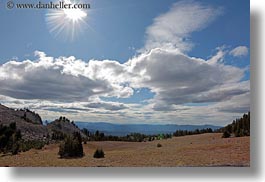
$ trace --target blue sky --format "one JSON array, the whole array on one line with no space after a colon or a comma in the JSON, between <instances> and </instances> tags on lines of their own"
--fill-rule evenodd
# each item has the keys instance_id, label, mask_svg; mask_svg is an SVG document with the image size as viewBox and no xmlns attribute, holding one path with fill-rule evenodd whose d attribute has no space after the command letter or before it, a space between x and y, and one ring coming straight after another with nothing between
<instances>
[{"instance_id":1,"label":"blue sky","mask_svg":"<svg viewBox=\"0 0 265 182\"><path fill-rule=\"evenodd\" d=\"M6 44L1 50L1 63L13 57L17 57L22 60L27 58L27 54L33 55L34 50L40 50L54 56L70 56L74 55L78 58L88 60L92 58L99 59L105 58L110 59L119 60L124 62L136 54L131 48L139 49L144 46L145 32L146 27L152 24L153 18L167 11L174 2L174 0L156 1L155 3L151 0L145 0L137 2L130 0L115 0L111 1L100 0L96 1L86 1L91 4L91 8L88 12L88 24L93 30L86 28L85 33L72 42L67 42L53 37L49 32L45 23L45 16L46 10L7 10L1 6L1 15L0 20L2 24L0 39ZM211 55L216 47L223 45L233 46L242 45L250 46L248 37L250 33L249 26L249 20L250 18L248 1L239 1L219 0L209 1L204 0L203 3L211 5L215 7L223 7L224 13L205 30L196 32L191 35L196 46L190 53L190 55L205 58ZM15 44L17 49L13 51ZM249 60L248 56L245 60Z\"/></svg>"},{"instance_id":2,"label":"blue sky","mask_svg":"<svg viewBox=\"0 0 265 182\"><path fill-rule=\"evenodd\" d=\"M4 7L6 2L0 4L1 41L0 58L0 83L4 86L0 90L0 102L12 107L28 107L40 113L43 118L53 119L60 115L64 114L74 120L88 121L97 121L143 123L148 123L209 124L223 125L230 122L234 117L238 117L249 110L249 96L250 88L249 84L250 48L250 24L249 1L235 0L207 0L187 1L159 0L155 1L149 0L136 1L130 0L94 0L85 2L90 4L92 8L86 11L87 15L82 21L86 23L77 22L80 32L71 41L64 32L69 31L64 29L58 37L50 32L51 28L47 22L47 10L23 9L16 9L8 10ZM205 121L197 120L200 116L205 112Z\"/></svg>"}]
</instances>

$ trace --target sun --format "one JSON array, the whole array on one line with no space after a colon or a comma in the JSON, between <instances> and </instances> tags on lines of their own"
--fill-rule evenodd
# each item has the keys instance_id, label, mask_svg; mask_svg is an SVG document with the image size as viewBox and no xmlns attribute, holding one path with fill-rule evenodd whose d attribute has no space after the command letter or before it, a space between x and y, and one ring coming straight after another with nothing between
<instances>
[{"instance_id":1,"label":"sun","mask_svg":"<svg viewBox=\"0 0 265 182\"><path fill-rule=\"evenodd\" d=\"M84 19L87 15L87 13L79 9L66 9L62 10L64 11L66 18L67 18L72 21L74 22L78 22L80 20Z\"/></svg>"},{"instance_id":2,"label":"sun","mask_svg":"<svg viewBox=\"0 0 265 182\"><path fill-rule=\"evenodd\" d=\"M56 37L61 38L72 41L79 35L87 28L87 24L88 12L84 10L86 9L80 9L69 8L65 9L55 9L49 10L46 14L46 22L50 33ZM69 0L65 0L64 3L74 5L77 3Z\"/></svg>"},{"instance_id":3,"label":"sun","mask_svg":"<svg viewBox=\"0 0 265 182\"><path fill-rule=\"evenodd\" d=\"M80 9L63 9L63 11L66 17L67 18L72 21L75 22L77 22L84 19L87 15L87 14L84 10ZM70 0L65 0L64 2L68 4L75 4L75 2L71 2Z\"/></svg>"}]
</instances>

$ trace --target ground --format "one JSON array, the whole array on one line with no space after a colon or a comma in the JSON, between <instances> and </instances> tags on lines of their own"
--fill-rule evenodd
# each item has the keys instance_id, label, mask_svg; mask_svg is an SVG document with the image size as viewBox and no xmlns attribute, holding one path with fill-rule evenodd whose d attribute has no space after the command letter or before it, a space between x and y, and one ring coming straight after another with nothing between
<instances>
[{"instance_id":1,"label":"ground","mask_svg":"<svg viewBox=\"0 0 265 182\"><path fill-rule=\"evenodd\" d=\"M41 150L37 150L33 149L29 151L13 156L9 155L0 155L0 166L55 166L98 167L110 166L118 167L157 166L165 167L186 166L250 166L250 137L230 138L221 138L222 134L218 133L179 137L174 137L171 139L148 142L143 142L139 143L133 142L116 142L112 141L96 142L89 142L83 145L85 155L83 158L71 159L60 159L57 154L59 149L58 145L54 144L46 146ZM98 148L102 148L105 153L105 158L99 159L93 159L93 153ZM156 144L160 143L162 147L158 148Z\"/></svg>"}]
</instances>

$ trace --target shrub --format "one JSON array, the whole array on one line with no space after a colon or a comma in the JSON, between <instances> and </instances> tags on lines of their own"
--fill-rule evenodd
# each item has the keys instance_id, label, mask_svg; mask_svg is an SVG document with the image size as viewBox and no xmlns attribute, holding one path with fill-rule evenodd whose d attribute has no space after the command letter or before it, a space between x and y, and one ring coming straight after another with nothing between
<instances>
[{"instance_id":1,"label":"shrub","mask_svg":"<svg viewBox=\"0 0 265 182\"><path fill-rule=\"evenodd\" d=\"M231 135L228 131L224 131L222 138L229 138Z\"/></svg>"},{"instance_id":2,"label":"shrub","mask_svg":"<svg viewBox=\"0 0 265 182\"><path fill-rule=\"evenodd\" d=\"M39 150L43 148L45 144L45 142L37 140L28 140L26 141L22 140L19 144L19 151L20 151L24 152L29 150L33 148Z\"/></svg>"},{"instance_id":3,"label":"shrub","mask_svg":"<svg viewBox=\"0 0 265 182\"><path fill-rule=\"evenodd\" d=\"M97 149L94 154L93 157L96 158L104 158L105 155L103 150L101 149Z\"/></svg>"},{"instance_id":4,"label":"shrub","mask_svg":"<svg viewBox=\"0 0 265 182\"><path fill-rule=\"evenodd\" d=\"M162 147L162 146L159 142L157 145L158 148Z\"/></svg>"}]
</instances>

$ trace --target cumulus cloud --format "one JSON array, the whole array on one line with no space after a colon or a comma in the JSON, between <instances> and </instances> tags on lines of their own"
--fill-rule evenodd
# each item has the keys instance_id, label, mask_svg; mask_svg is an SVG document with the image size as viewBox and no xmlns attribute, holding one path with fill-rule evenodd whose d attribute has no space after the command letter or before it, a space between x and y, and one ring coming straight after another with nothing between
<instances>
[{"instance_id":1,"label":"cumulus cloud","mask_svg":"<svg viewBox=\"0 0 265 182\"><path fill-rule=\"evenodd\" d=\"M229 54L235 57L243 57L248 55L248 48L245 46L239 46L237 47L232 50L231 50Z\"/></svg>"},{"instance_id":2,"label":"cumulus cloud","mask_svg":"<svg viewBox=\"0 0 265 182\"><path fill-rule=\"evenodd\" d=\"M169 50L161 48L156 48L147 53L143 53L123 64L116 61L105 60L103 61L91 60L87 63L72 57L67 58L63 57L57 58L47 57L45 53L38 52L39 58L34 61L27 60L22 62L12 61L6 63L0 66L1 75L0 80L1 87L0 94L6 96L22 100L48 100L52 102L86 102L86 104L78 105L63 106L54 104L53 106L42 106L38 108L53 111L65 111L71 112L86 111L90 109L100 109L112 111L124 110L128 108L125 104L119 103L104 102L98 97L129 97L134 94L132 89L147 88L156 95L149 102L153 111L176 111L176 105L181 105L189 103L198 103L221 102L230 100L235 96L241 95L249 92L250 88L249 81L241 81L244 76L245 70L234 66L224 64L215 60L222 59L224 53L219 52L207 61L199 58L191 57L177 50Z\"/></svg>"},{"instance_id":3,"label":"cumulus cloud","mask_svg":"<svg viewBox=\"0 0 265 182\"><path fill-rule=\"evenodd\" d=\"M144 50L150 50L154 48L160 47L171 49L178 49L182 51L187 51L191 49L193 45L191 41L189 41L190 34L193 32L198 31L206 27L210 23L218 16L222 13L222 9L215 7L207 6L195 1L180 1L173 4L169 11L155 18L152 25L147 28L146 33L147 39L146 44Z\"/></svg>"},{"instance_id":4,"label":"cumulus cloud","mask_svg":"<svg viewBox=\"0 0 265 182\"><path fill-rule=\"evenodd\" d=\"M69 101L69 102L78 100L83 101L94 95L109 97L113 96L120 97L128 97L133 94L133 89L130 88L122 83L122 80L118 78L123 69L121 64L115 61L110 61L108 60L99 62L94 60L92 60L87 63L81 60L78 60L73 57L58 57L60 58L47 57L45 53L37 51L35 55L39 56L38 59L33 61L27 60L21 62L15 61L10 61L0 66L0 94L19 99L41 99L50 100Z\"/></svg>"},{"instance_id":5,"label":"cumulus cloud","mask_svg":"<svg viewBox=\"0 0 265 182\"><path fill-rule=\"evenodd\" d=\"M170 105L176 105L188 103L219 102L218 101L228 100L233 97L233 96L243 94L249 91L249 82L240 82L244 75L245 70L233 66L225 65L221 63L215 63L201 59L188 56L178 51L165 50L157 48L146 54L143 54L129 61L130 69L134 74L139 73L132 81L131 85L136 88L139 87L145 87L150 88L152 92L156 93L153 102L156 102L154 109L159 110L165 108L165 110L172 109Z\"/></svg>"}]
</instances>

